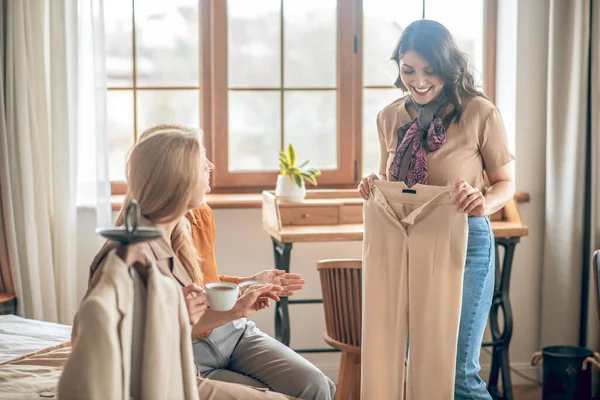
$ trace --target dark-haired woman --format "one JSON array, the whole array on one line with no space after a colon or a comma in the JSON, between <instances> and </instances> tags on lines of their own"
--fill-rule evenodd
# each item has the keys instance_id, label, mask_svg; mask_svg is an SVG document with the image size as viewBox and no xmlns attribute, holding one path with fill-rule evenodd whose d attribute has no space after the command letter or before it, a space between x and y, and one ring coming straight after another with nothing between
<instances>
[{"instance_id":1,"label":"dark-haired woman","mask_svg":"<svg viewBox=\"0 0 600 400\"><path fill-rule=\"evenodd\" d=\"M375 180L402 181L408 188L418 184L444 187L455 186L457 209L468 215L468 243L462 283L462 301L458 331L454 388L440 386L434 377L430 377L428 389L421 387L425 381L416 374L425 372L417 365L410 365L418 360L411 350L406 388L407 398L418 400L426 391L430 399L451 399L453 390L455 399L491 399L484 382L478 377L480 348L493 295L494 275L494 243L489 216L502 208L514 195L513 175L510 163L515 160L509 148L502 118L496 106L476 88L473 74L466 54L459 50L450 32L442 24L427 20L419 20L409 25L402 34L392 57L399 67L399 77L395 84L407 94L387 106L378 114L377 122L381 152L379 172L363 178L357 190L367 201ZM377 332L377 320L372 318L367 326L363 325L363 351L382 345L365 343L368 331ZM363 398L375 398L373 391L379 391L364 373L367 366L363 365L363 382L369 389L363 389ZM432 332L427 338L410 336L410 342L435 340L436 335L457 335L453 332ZM396 385L387 391L376 394L402 399L402 393L390 394L403 388ZM381 369L392 363L404 363L404 359L381 360ZM364 295L364 304L369 303L369 296L382 296L374 291ZM484 173L488 175L489 187L484 182ZM385 325L386 316L379 316L379 320ZM448 290L448 288L428 288L428 290ZM426 289L410 287L409 291ZM422 252L433 251L425 246ZM432 247L437 244L432 236ZM405 377L397 376L401 383Z\"/></svg>"}]
</instances>

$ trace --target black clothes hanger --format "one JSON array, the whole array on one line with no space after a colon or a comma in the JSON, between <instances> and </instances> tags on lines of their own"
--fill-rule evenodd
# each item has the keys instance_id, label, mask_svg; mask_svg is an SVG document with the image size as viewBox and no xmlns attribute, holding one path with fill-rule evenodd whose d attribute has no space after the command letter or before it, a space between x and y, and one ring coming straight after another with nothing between
<instances>
[{"instance_id":1,"label":"black clothes hanger","mask_svg":"<svg viewBox=\"0 0 600 400\"><path fill-rule=\"evenodd\" d=\"M138 227L138 221L140 217L140 207L136 200L132 200L127 206L125 210L125 226L121 227L101 228L96 229L96 232L107 239L116 241L123 245L147 241L163 236L163 231L159 229L151 227ZM130 216L134 219L130 222Z\"/></svg>"},{"instance_id":2,"label":"black clothes hanger","mask_svg":"<svg viewBox=\"0 0 600 400\"><path fill-rule=\"evenodd\" d=\"M155 239L163 236L163 231L157 228L151 227L141 227L137 225L141 214L140 207L137 201L133 200L127 206L125 210L125 225L121 227L97 228L96 232L105 238L111 240L118 242L122 245L126 245L143 242ZM145 282L147 275L147 266L137 262L129 268L130 275L134 278L134 269L141 277Z\"/></svg>"}]
</instances>

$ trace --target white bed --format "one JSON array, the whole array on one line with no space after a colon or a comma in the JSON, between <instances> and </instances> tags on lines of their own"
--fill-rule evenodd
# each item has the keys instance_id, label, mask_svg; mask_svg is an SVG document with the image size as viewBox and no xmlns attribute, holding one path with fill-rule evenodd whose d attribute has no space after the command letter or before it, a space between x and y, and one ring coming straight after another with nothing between
<instances>
[{"instance_id":1,"label":"white bed","mask_svg":"<svg viewBox=\"0 0 600 400\"><path fill-rule=\"evenodd\" d=\"M5 400L52 398L57 399L56 388L64 365L71 351L70 341L71 327L64 325L27 319L11 315L0 315L0 399Z\"/></svg>"},{"instance_id":2,"label":"white bed","mask_svg":"<svg viewBox=\"0 0 600 400\"><path fill-rule=\"evenodd\" d=\"M0 364L24 355L64 343L70 340L71 332L71 326L23 318L13 315L0 315Z\"/></svg>"}]
</instances>

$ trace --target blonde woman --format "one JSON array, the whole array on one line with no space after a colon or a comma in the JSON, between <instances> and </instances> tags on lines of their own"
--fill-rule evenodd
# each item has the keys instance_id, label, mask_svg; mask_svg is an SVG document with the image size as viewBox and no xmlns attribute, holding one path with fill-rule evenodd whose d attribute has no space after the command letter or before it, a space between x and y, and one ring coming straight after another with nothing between
<instances>
[{"instance_id":1,"label":"blonde woman","mask_svg":"<svg viewBox=\"0 0 600 400\"><path fill-rule=\"evenodd\" d=\"M262 332L250 321L245 318L268 305L268 299L264 298L253 308L236 307L229 312L218 312L208 309L192 328L194 358L202 376L210 379L246 385L271 390L302 399L327 400L332 399L335 393L335 384L315 366L283 344ZM186 249L190 246L195 248L194 259L202 255L202 263L188 263L194 267L186 273L199 285L222 280L240 283L244 278L218 276L215 260L214 249L214 221L211 210L207 205L196 203L181 222L181 232L176 236L185 241ZM252 278L273 282L275 289L265 294L276 302L280 295L288 296L302 287L304 282L298 274L286 274L277 270L266 270ZM179 125L157 125L147 130L140 137L138 144L166 130L185 132L192 132L189 128ZM117 225L124 224L122 211L117 220ZM215 166L206 159L206 163L209 173ZM125 204L130 202L132 193L127 194ZM174 243L173 248L180 248L180 244ZM206 241L198 240L200 236L205 237ZM184 254L182 258L190 258Z\"/></svg>"},{"instance_id":2,"label":"blonde woman","mask_svg":"<svg viewBox=\"0 0 600 400\"><path fill-rule=\"evenodd\" d=\"M209 172L212 167L206 159L204 150L197 132L166 128L155 129L134 146L129 155L127 165L128 199L134 198L139 202L142 215L139 225L157 227L165 232L165 236L152 241L123 247L113 242L107 242L93 261L90 270L90 289L94 286L102 273L103 261L111 249L119 247L118 253L128 265L138 262L155 262L158 268L164 275L173 277L181 284L192 326L195 327L206 313L205 299L201 293L202 276L196 251L190 239L185 214L190 209L200 207L205 203L205 195L209 189ZM284 399L288 397L281 394L263 391L247 386L198 378L199 397L205 400L263 399ZM235 312L250 315L266 306L269 298L277 299L276 293L283 289L273 285L262 288L253 288L240 296L234 308ZM121 214L117 222L122 222L123 218Z\"/></svg>"},{"instance_id":3,"label":"blonde woman","mask_svg":"<svg viewBox=\"0 0 600 400\"><path fill-rule=\"evenodd\" d=\"M289 290L294 290L299 286L286 284L282 287L277 284L269 291L261 292L255 304L242 297L231 312L216 312L208 309L193 322L192 336L196 338L193 342L196 362L203 376L216 380L242 384L265 389L269 389L302 399L332 399L335 392L335 385L320 370L296 353L259 330L244 318L268 306L268 298L279 300L278 294L289 295ZM159 159L147 153L145 159L154 160L144 173L134 170L134 150L153 136L167 132L178 132L182 134L195 134L193 130L179 125L159 125L144 131L129 157L127 174L129 182L137 173L143 176L141 187L147 190L156 184L160 194L176 201L184 198L184 194L179 192L193 183L189 179L178 182L168 175L177 176L178 172L166 174ZM184 285L184 293L189 296L188 302L194 301L188 293L196 292L204 282L204 272L191 236L189 223L186 218L179 218L171 236L172 246L186 271L174 267L171 274L183 285L187 275L197 286ZM215 167L205 158L205 151L202 147L202 156L206 165L205 186L197 190L196 199L202 194L202 201L183 201L185 211L205 209L204 195L210 190L208 173ZM139 197L130 185L124 204L134 198L141 204L143 216L149 217ZM207 344L219 342L219 360L214 360L215 348L206 348ZM124 224L122 211L116 221L117 226ZM190 303L189 310L198 310L199 305ZM185 160L187 156L179 153L174 159ZM175 189L161 183L166 179Z\"/></svg>"}]
</instances>

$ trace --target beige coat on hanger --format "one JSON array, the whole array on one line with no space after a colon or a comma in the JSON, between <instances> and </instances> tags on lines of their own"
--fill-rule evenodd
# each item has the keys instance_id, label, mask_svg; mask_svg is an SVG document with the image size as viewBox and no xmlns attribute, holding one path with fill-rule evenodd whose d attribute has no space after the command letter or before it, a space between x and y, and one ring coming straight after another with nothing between
<instances>
[{"instance_id":1,"label":"beige coat on hanger","mask_svg":"<svg viewBox=\"0 0 600 400\"><path fill-rule=\"evenodd\" d=\"M102 274L96 271L91 287L81 305L75 319L73 350L64 368L58 390L60 399L130 399L131 354L133 329L134 284L127 267L112 249L105 253L101 251L98 269L102 268ZM144 399L199 399L190 336L191 328L180 286L176 281L160 273L155 263L149 267L146 288L144 321L141 330L143 336L138 387L132 391Z\"/></svg>"},{"instance_id":2,"label":"beige coat on hanger","mask_svg":"<svg viewBox=\"0 0 600 400\"><path fill-rule=\"evenodd\" d=\"M101 352L93 339L81 345L82 349L92 348L88 350L80 350L76 361L70 361L73 369L61 379L61 400L68 399L120 399L130 390L123 387L117 396L108 391L110 386L104 382L107 378L95 379L95 375L104 375L98 372L107 370L105 365L93 364L86 355L87 351ZM195 376L195 394L187 396L177 396L178 391L163 397L151 394L149 399L196 399L198 395L201 400L285 400L293 398L279 393L271 392L263 389L209 379ZM108 264L108 259L114 257L118 258L121 264L119 270L109 274L118 274L121 284L129 281L121 278L125 276L131 280L126 266L113 251L119 243L107 241L90 265L89 287L74 321L72 337L72 342L76 345L83 330L79 328L79 323L86 323L90 319L94 321L89 326L98 325L107 319L103 316L83 315L91 313L85 311L84 306L90 296L96 292L96 286L102 281L109 280L115 286L114 279L104 278L104 269ZM155 272L159 272L176 286L183 302L182 288L192 283L192 281L165 238L162 237L142 244L147 258L156 264ZM179 336L157 338L155 344L170 340L174 343L154 346L158 349L164 349L160 354L164 356L174 355L174 351L170 353L166 349L172 349L178 343L186 347L186 354L189 349L189 360L196 373L191 347L191 331L185 305L183 305L184 319L185 323L181 322L181 338L185 337L187 341L182 341ZM85 389L89 393L95 393L91 396L81 396L82 390L74 387L85 384L77 382L77 373L88 377ZM162 366L153 366L150 362L149 369L145 376L159 376ZM153 327L162 329L169 323L171 327L177 327L177 323L171 323L169 319L165 319ZM139 226L153 227L152 222L142 216L139 220ZM114 297L111 301L111 308L116 311L117 303L123 303L126 299ZM124 343L117 336L112 347L119 346L124 347ZM130 340L133 332L119 332L118 336L127 335L124 340ZM111 314L112 324L123 314L120 312ZM170 379L169 373L166 373L163 380ZM155 385L162 385L168 383L158 381ZM82 371L92 371L84 375ZM132 297L126 300L132 302ZM119 370L125 368L119 365ZM186 394L188 389L186 380ZM116 376L109 378L115 380ZM118 383L124 382L123 378Z\"/></svg>"}]
</instances>

